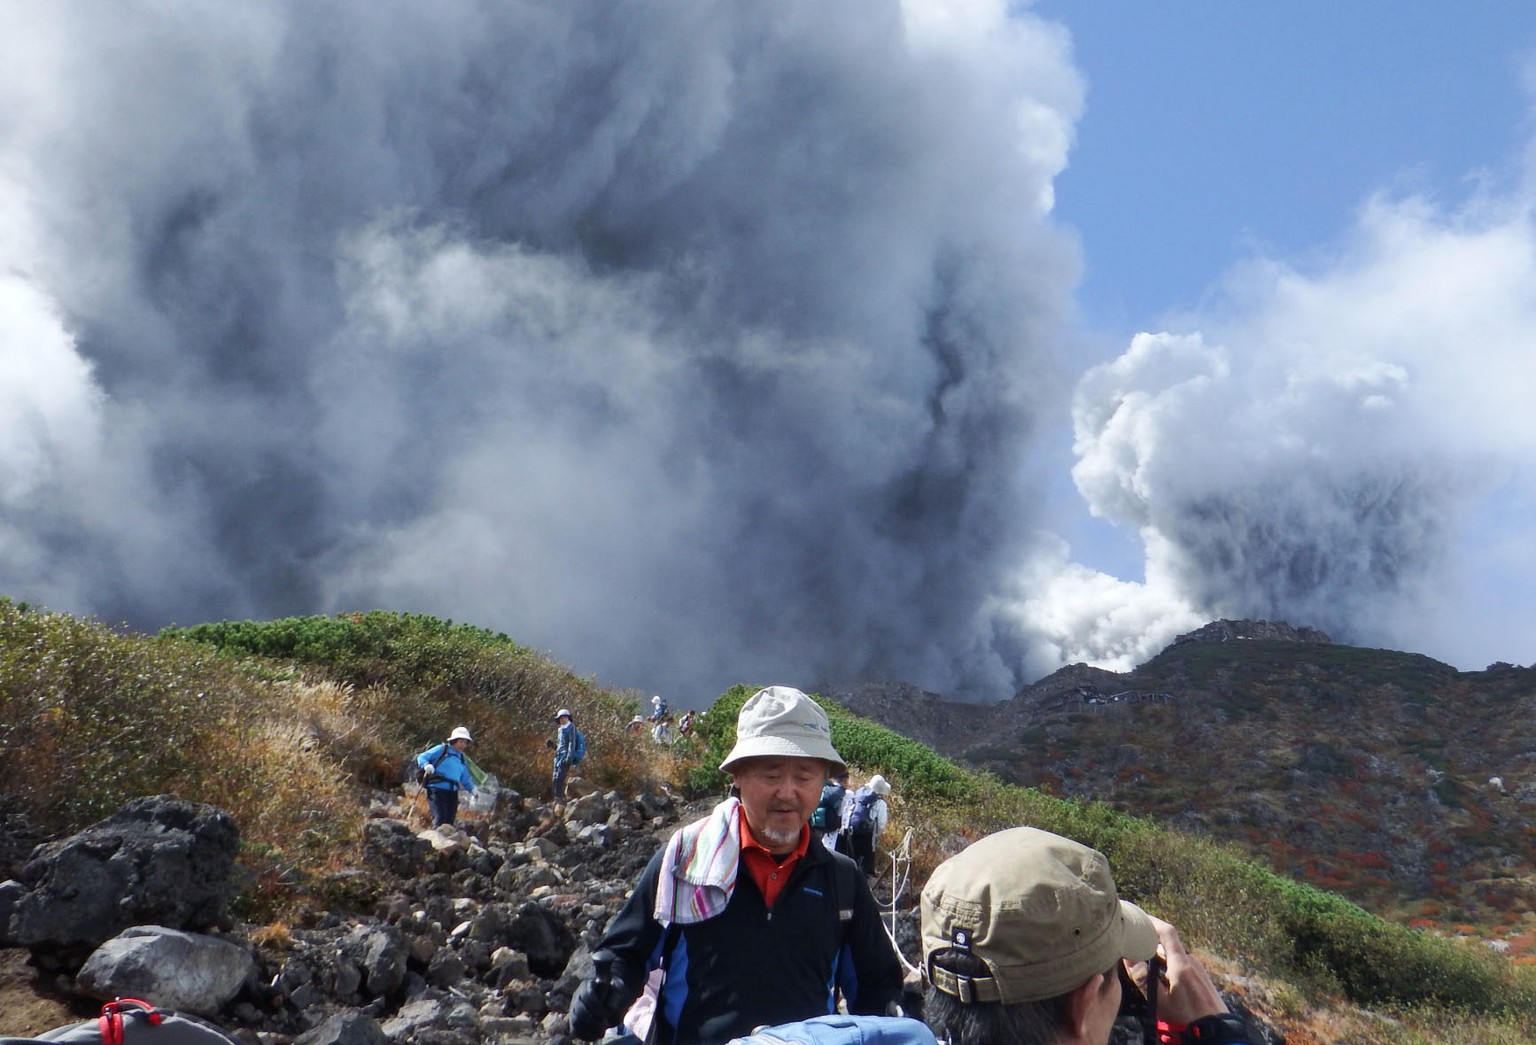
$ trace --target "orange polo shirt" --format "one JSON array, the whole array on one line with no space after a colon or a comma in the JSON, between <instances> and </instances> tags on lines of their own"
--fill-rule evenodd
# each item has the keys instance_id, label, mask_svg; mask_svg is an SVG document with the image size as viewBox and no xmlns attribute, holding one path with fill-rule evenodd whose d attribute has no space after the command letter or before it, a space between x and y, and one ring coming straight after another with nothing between
<instances>
[{"instance_id":1,"label":"orange polo shirt","mask_svg":"<svg viewBox=\"0 0 1536 1045\"><path fill-rule=\"evenodd\" d=\"M737 810L741 820L741 860L765 899L766 906L771 909L799 859L806 853L811 835L808 825L802 826L799 842L794 850L782 858L776 857L754 837L743 811Z\"/></svg>"}]
</instances>

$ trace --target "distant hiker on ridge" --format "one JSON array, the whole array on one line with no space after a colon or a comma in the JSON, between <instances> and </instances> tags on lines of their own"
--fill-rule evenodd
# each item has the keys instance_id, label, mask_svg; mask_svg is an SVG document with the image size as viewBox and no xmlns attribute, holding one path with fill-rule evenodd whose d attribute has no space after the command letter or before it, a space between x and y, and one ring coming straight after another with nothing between
<instances>
[{"instance_id":1,"label":"distant hiker on ridge","mask_svg":"<svg viewBox=\"0 0 1536 1045\"><path fill-rule=\"evenodd\" d=\"M566 797L566 780L570 767L581 762L585 755L585 737L575 725L570 709L562 708L556 713L557 737L553 744L555 750L552 774L553 797L556 802L564 801Z\"/></svg>"},{"instance_id":2,"label":"distant hiker on ridge","mask_svg":"<svg viewBox=\"0 0 1536 1045\"><path fill-rule=\"evenodd\" d=\"M853 858L867 876L875 875L874 852L876 842L886 828L889 818L889 809L886 797L891 793L891 786L882 775L876 774L862 787L847 794L843 801L842 816L843 833L840 839L847 847L845 851Z\"/></svg>"},{"instance_id":3,"label":"distant hiker on ridge","mask_svg":"<svg viewBox=\"0 0 1536 1045\"><path fill-rule=\"evenodd\" d=\"M823 786L820 799L810 822L812 827L822 831L822 843L830 850L839 852L839 842L842 825L842 813L847 793L848 772L844 769L840 771L835 770Z\"/></svg>"}]
</instances>

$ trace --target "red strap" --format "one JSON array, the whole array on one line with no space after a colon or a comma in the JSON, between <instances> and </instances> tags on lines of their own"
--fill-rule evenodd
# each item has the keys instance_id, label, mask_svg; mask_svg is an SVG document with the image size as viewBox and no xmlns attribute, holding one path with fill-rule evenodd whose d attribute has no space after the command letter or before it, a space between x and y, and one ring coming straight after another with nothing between
<instances>
[{"instance_id":1,"label":"red strap","mask_svg":"<svg viewBox=\"0 0 1536 1045\"><path fill-rule=\"evenodd\" d=\"M157 1010L146 1001L139 999L118 997L115 1001L103 1005L98 1025L103 1045L124 1045L124 1023L122 1014L124 1010L135 1007L144 1010L144 1015L151 1026L163 1023L165 1014Z\"/></svg>"},{"instance_id":2,"label":"red strap","mask_svg":"<svg viewBox=\"0 0 1536 1045\"><path fill-rule=\"evenodd\" d=\"M1164 1045L1183 1045L1186 1039L1187 1024L1173 1023L1159 1019L1156 1026L1158 1040Z\"/></svg>"}]
</instances>

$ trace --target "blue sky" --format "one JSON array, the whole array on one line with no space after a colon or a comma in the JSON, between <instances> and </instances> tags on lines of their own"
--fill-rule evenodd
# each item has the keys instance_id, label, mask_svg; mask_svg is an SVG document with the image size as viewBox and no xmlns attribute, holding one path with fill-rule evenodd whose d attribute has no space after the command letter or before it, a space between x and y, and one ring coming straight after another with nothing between
<instances>
[{"instance_id":1,"label":"blue sky","mask_svg":"<svg viewBox=\"0 0 1536 1045\"><path fill-rule=\"evenodd\" d=\"M1080 235L1086 267L1076 294L1082 338L1073 342L1081 362L1117 355L1137 332L1197 327L1204 309L1221 310L1222 282L1232 270L1256 258L1277 259L1301 271L1326 270L1350 245L1356 220L1372 197L1421 197L1453 211L1471 196L1517 191L1531 142L1536 10L1510 0L1459 4L1186 2L1166 3L1041 1L1029 9L1068 28L1076 65L1086 82L1086 101L1067 168L1055 181L1056 215ZM1058 520L1076 559L1123 578L1144 579L1141 545L1132 531L1084 513ZM1507 515L1524 509L1494 501L1477 514ZM1512 595L1484 583L1480 597L1502 604ZM1062 506L1076 504L1065 481L1058 489ZM1051 452L1070 457L1064 436Z\"/></svg>"},{"instance_id":2,"label":"blue sky","mask_svg":"<svg viewBox=\"0 0 1536 1045\"><path fill-rule=\"evenodd\" d=\"M1377 192L1410 191L1457 198L1478 178L1507 179L1529 140L1531 99L1524 84L1536 47L1536 9L1514 0L1471 0L1465 3L1305 2L1278 4L1223 0L1159 3L1122 0L1043 1L1031 9L1068 27L1077 64L1087 81L1087 101L1068 169L1057 179L1057 215L1081 231L1088 267L1078 296L1088 321L1108 335L1124 336L1155 325L1165 313L1197 307L1207 286L1238 260L1258 250L1298 259L1329 250L1365 199Z\"/></svg>"}]
</instances>

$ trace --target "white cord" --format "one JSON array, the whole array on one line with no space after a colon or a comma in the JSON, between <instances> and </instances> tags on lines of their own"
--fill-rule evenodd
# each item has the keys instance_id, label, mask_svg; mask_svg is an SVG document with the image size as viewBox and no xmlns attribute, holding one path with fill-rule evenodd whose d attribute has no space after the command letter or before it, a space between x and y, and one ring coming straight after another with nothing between
<instances>
[{"instance_id":1,"label":"white cord","mask_svg":"<svg viewBox=\"0 0 1536 1045\"><path fill-rule=\"evenodd\" d=\"M910 962L902 952L896 938L896 914L910 878L912 861L911 849L912 841L912 829L908 828L900 845L890 854L892 878L892 897L889 907L881 906L882 918L881 923L896 955L909 975L918 973L918 968Z\"/></svg>"}]
</instances>

